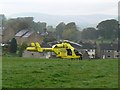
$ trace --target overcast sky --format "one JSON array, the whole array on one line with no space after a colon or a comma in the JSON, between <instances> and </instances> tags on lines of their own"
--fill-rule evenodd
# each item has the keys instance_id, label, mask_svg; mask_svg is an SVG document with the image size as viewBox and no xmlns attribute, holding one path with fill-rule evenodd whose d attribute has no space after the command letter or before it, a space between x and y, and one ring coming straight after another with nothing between
<instances>
[{"instance_id":1,"label":"overcast sky","mask_svg":"<svg viewBox=\"0 0 120 90\"><path fill-rule=\"evenodd\" d=\"M33 12L37 13L41 13L55 15L85 15L96 14L100 14L117 15L118 13L118 1L120 0L0 0L0 14L4 14L8 16L13 14L22 13Z\"/></svg>"}]
</instances>

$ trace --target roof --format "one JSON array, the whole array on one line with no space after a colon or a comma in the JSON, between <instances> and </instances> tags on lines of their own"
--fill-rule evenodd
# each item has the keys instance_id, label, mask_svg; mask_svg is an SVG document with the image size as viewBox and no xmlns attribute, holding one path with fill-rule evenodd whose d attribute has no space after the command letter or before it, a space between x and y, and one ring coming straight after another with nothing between
<instances>
[{"instance_id":1,"label":"roof","mask_svg":"<svg viewBox=\"0 0 120 90\"><path fill-rule=\"evenodd\" d=\"M77 49L79 49L83 46L78 45L80 44L70 43L71 46Z\"/></svg>"},{"instance_id":2,"label":"roof","mask_svg":"<svg viewBox=\"0 0 120 90\"><path fill-rule=\"evenodd\" d=\"M82 45L75 42L74 42L67 40L63 40L63 42L67 42L68 43L73 47L77 49L81 48L82 46Z\"/></svg>"},{"instance_id":3,"label":"roof","mask_svg":"<svg viewBox=\"0 0 120 90\"><path fill-rule=\"evenodd\" d=\"M100 44L100 49L103 50L118 50L118 44L111 44L103 43L105 44Z\"/></svg>"},{"instance_id":4,"label":"roof","mask_svg":"<svg viewBox=\"0 0 120 90\"><path fill-rule=\"evenodd\" d=\"M82 49L96 49L96 45L95 44L87 43L82 43L81 46L82 44Z\"/></svg>"},{"instance_id":5,"label":"roof","mask_svg":"<svg viewBox=\"0 0 120 90\"><path fill-rule=\"evenodd\" d=\"M22 36L26 34L29 30L22 30L18 32L15 36Z\"/></svg>"},{"instance_id":6,"label":"roof","mask_svg":"<svg viewBox=\"0 0 120 90\"><path fill-rule=\"evenodd\" d=\"M35 32L31 31L29 32L27 32L27 33L22 36L24 37L28 37L33 33Z\"/></svg>"},{"instance_id":7,"label":"roof","mask_svg":"<svg viewBox=\"0 0 120 90\"><path fill-rule=\"evenodd\" d=\"M49 45L52 46L56 44L59 44L63 42L67 42L68 43L73 47L77 49L81 48L82 46L80 44L67 40L59 40L61 41L57 41L49 42Z\"/></svg>"}]
</instances>

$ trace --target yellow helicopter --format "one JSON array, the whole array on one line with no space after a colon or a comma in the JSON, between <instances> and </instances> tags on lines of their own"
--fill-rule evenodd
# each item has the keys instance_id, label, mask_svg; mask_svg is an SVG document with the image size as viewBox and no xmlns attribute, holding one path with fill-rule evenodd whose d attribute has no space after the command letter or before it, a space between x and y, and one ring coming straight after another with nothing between
<instances>
[{"instance_id":1,"label":"yellow helicopter","mask_svg":"<svg viewBox=\"0 0 120 90\"><path fill-rule=\"evenodd\" d=\"M61 58L74 59L78 59L82 60L82 54L78 52L75 48L70 45L70 43L66 42L61 42L63 43L53 45L52 48L42 48L38 42L34 43L31 43L31 46L26 48L27 51L32 51L39 52L50 51L55 53L56 55L56 57Z\"/></svg>"}]
</instances>

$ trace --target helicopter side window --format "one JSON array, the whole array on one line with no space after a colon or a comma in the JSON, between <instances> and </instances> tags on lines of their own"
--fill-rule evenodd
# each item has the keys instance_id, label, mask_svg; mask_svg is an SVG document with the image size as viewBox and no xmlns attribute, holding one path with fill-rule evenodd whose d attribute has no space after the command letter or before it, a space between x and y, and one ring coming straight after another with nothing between
<instances>
[{"instance_id":1,"label":"helicopter side window","mask_svg":"<svg viewBox=\"0 0 120 90\"><path fill-rule=\"evenodd\" d=\"M67 55L68 55L72 56L72 52L71 49L66 49L67 51Z\"/></svg>"}]
</instances>

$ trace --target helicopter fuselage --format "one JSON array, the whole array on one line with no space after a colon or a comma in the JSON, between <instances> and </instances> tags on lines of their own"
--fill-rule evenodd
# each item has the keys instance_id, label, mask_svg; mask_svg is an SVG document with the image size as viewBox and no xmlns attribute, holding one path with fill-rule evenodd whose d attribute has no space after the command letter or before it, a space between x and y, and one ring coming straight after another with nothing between
<instances>
[{"instance_id":1,"label":"helicopter fuselage","mask_svg":"<svg viewBox=\"0 0 120 90\"><path fill-rule=\"evenodd\" d=\"M62 58L75 59L82 59L82 54L80 53L73 47L68 43L64 43L58 44L53 45L52 48L41 48L41 47L38 42L34 43L31 43L31 46L26 48L26 50L31 51L42 52L47 51L51 51L55 53L56 55L56 57Z\"/></svg>"}]
</instances>

